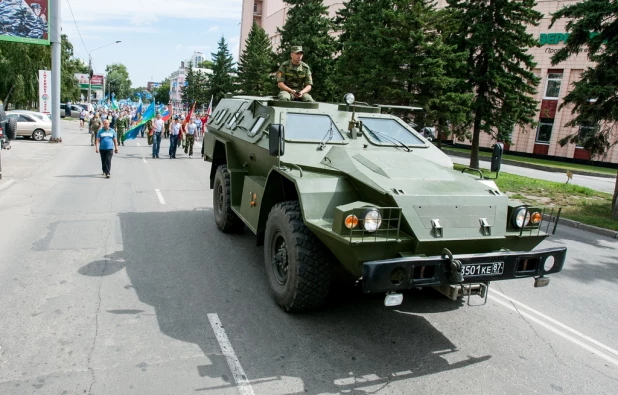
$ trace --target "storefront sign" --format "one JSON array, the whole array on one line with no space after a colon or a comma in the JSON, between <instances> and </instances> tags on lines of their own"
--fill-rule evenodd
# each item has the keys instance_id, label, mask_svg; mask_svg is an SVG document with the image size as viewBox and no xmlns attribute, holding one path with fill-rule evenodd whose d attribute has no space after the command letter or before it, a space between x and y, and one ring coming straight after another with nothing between
<instances>
[{"instance_id":1,"label":"storefront sign","mask_svg":"<svg viewBox=\"0 0 618 395\"><path fill-rule=\"evenodd\" d=\"M567 42L569 35L568 33L540 33L539 44L542 45L553 45L564 44Z\"/></svg>"},{"instance_id":2,"label":"storefront sign","mask_svg":"<svg viewBox=\"0 0 618 395\"><path fill-rule=\"evenodd\" d=\"M39 70L39 111L46 114L51 114L51 70Z\"/></svg>"}]
</instances>

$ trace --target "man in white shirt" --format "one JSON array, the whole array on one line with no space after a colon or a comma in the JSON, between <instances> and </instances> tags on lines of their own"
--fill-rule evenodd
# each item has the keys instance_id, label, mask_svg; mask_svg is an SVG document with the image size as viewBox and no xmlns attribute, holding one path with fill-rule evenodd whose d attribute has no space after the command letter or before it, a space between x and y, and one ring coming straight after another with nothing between
<instances>
[{"instance_id":1,"label":"man in white shirt","mask_svg":"<svg viewBox=\"0 0 618 395\"><path fill-rule=\"evenodd\" d=\"M176 159L176 153L179 135L181 131L182 126L177 116L174 119L174 123L170 127L170 142L169 153L170 159Z\"/></svg>"},{"instance_id":2,"label":"man in white shirt","mask_svg":"<svg viewBox=\"0 0 618 395\"><path fill-rule=\"evenodd\" d=\"M159 158L159 153L161 142L161 135L163 131L164 127L164 123L161 118L161 114L157 113L155 122L153 126L154 128L153 136L152 158Z\"/></svg>"},{"instance_id":3,"label":"man in white shirt","mask_svg":"<svg viewBox=\"0 0 618 395\"><path fill-rule=\"evenodd\" d=\"M197 126L194 119L191 119L188 124L187 126L186 141L184 150L186 155L188 153L189 158L192 158L193 152L193 148L195 140L195 135L197 131Z\"/></svg>"}]
</instances>

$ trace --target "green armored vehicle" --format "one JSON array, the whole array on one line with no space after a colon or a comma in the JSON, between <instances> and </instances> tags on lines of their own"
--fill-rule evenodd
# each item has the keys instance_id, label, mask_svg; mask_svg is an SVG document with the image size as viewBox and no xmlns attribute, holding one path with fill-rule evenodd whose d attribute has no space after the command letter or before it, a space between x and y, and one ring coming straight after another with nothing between
<instances>
[{"instance_id":1,"label":"green armored vehicle","mask_svg":"<svg viewBox=\"0 0 618 395\"><path fill-rule=\"evenodd\" d=\"M265 270L275 301L286 311L299 311L320 306L327 297L333 268L338 264L355 277L365 293L386 293L385 306L399 305L402 300L401 290L432 286L454 300L463 296L478 295L486 299L490 281L533 277L535 287L547 285L550 279L544 276L562 271L567 248L532 249L555 230L558 215L511 200L477 170L455 172L451 159L399 118L382 113L383 107L354 103L353 95L347 94L344 104L280 102L268 97L242 96L224 99L218 104L209 121L204 139L204 158L211 162L210 185L213 190L215 222L222 232L236 232L248 227L257 237L258 245L264 245ZM501 152L497 144L492 166L498 171ZM552 224L546 220L551 214L556 221Z\"/></svg>"}]
</instances>

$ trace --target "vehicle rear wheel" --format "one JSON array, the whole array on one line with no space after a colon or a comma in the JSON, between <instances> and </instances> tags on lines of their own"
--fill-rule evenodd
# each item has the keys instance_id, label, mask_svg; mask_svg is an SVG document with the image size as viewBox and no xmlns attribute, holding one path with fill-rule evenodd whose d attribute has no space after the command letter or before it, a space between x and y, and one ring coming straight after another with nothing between
<instances>
[{"instance_id":1,"label":"vehicle rear wheel","mask_svg":"<svg viewBox=\"0 0 618 395\"><path fill-rule=\"evenodd\" d=\"M230 180L230 174L226 165L220 165L217 169L215 173L213 193L213 200L215 221L218 227L222 232L227 233L238 232L244 229L244 224L240 218L234 213L231 207Z\"/></svg>"},{"instance_id":2,"label":"vehicle rear wheel","mask_svg":"<svg viewBox=\"0 0 618 395\"><path fill-rule=\"evenodd\" d=\"M17 123L16 119L12 118L9 118L6 124L6 134L9 140L14 140L16 137L17 127Z\"/></svg>"},{"instance_id":3,"label":"vehicle rear wheel","mask_svg":"<svg viewBox=\"0 0 618 395\"><path fill-rule=\"evenodd\" d=\"M284 310L288 312L298 312L318 307L324 303L328 295L331 278L331 262L330 253L314 234L306 227L303 221L299 201L287 201L275 205L270 211L266 225L264 245L264 255L266 272L273 296L277 304Z\"/></svg>"},{"instance_id":4,"label":"vehicle rear wheel","mask_svg":"<svg viewBox=\"0 0 618 395\"><path fill-rule=\"evenodd\" d=\"M45 131L44 131L40 129L36 129L32 134L32 138L36 141L43 141L46 135Z\"/></svg>"}]
</instances>

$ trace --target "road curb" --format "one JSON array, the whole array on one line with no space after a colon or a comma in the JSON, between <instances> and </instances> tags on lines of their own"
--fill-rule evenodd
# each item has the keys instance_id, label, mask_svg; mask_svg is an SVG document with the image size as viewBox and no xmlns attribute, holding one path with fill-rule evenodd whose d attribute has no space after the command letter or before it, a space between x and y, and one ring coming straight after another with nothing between
<instances>
[{"instance_id":1,"label":"road curb","mask_svg":"<svg viewBox=\"0 0 618 395\"><path fill-rule=\"evenodd\" d=\"M615 239L618 239L618 232L616 231L607 229L585 224L572 220L564 218L560 218L558 222L559 226L566 226L583 230L592 233ZM543 219L544 221L555 222L556 217L545 214Z\"/></svg>"},{"instance_id":2,"label":"road curb","mask_svg":"<svg viewBox=\"0 0 618 395\"><path fill-rule=\"evenodd\" d=\"M539 165L516 161L505 159L503 159L502 162L504 164L544 171L555 173L564 173L566 178L566 173L567 169L562 169L551 167ZM600 173L596 173L588 172L580 170L571 170L574 175L580 175L597 177L604 178L616 178L616 175L612 175ZM450 156L453 156L466 158L470 158L470 155L466 153L444 149L443 152ZM490 160L483 157L479 157L479 160L484 161Z\"/></svg>"},{"instance_id":3,"label":"road curb","mask_svg":"<svg viewBox=\"0 0 618 395\"><path fill-rule=\"evenodd\" d=\"M4 180L0 180L0 191L2 191L8 188L15 183L15 180L13 179L2 179Z\"/></svg>"}]
</instances>

